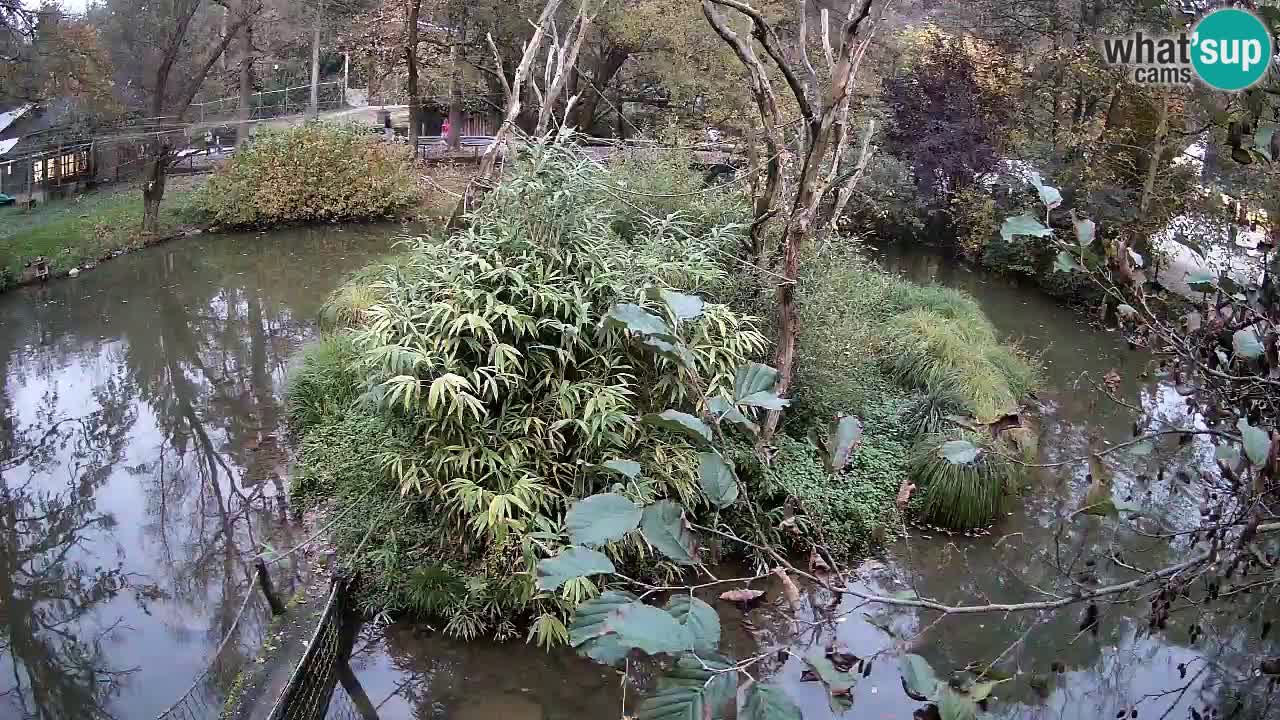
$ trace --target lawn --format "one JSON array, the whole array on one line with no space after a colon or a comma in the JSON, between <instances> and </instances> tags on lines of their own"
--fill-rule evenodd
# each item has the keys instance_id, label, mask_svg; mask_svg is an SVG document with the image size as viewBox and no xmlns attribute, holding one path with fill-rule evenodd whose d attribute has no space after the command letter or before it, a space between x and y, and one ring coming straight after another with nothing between
<instances>
[{"instance_id":1,"label":"lawn","mask_svg":"<svg viewBox=\"0 0 1280 720\"><path fill-rule=\"evenodd\" d=\"M51 274L58 275L109 256L118 250L129 251L144 246L148 239L140 233L143 211L141 190L136 184L122 185L88 192L73 198L46 203L28 211L12 207L0 208L0 292L19 283L28 264L39 256L49 260ZM178 229L191 218L189 204L194 191L204 178L176 177L170 179L161 209L159 238Z\"/></svg>"}]
</instances>

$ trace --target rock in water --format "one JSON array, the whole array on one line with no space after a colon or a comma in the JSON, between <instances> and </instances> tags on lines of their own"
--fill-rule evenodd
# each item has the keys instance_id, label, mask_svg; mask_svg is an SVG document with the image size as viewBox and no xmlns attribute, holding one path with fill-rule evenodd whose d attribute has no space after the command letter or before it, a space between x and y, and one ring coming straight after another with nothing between
<instances>
[{"instance_id":1,"label":"rock in water","mask_svg":"<svg viewBox=\"0 0 1280 720\"><path fill-rule=\"evenodd\" d=\"M77 277L80 273L80 268L72 268L68 273L69 277Z\"/></svg>"}]
</instances>

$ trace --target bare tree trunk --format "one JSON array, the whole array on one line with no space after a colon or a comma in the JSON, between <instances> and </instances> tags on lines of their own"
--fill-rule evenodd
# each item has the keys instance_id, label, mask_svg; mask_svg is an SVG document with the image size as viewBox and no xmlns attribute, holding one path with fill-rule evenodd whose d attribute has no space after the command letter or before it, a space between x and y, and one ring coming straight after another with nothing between
<instances>
[{"instance_id":1,"label":"bare tree trunk","mask_svg":"<svg viewBox=\"0 0 1280 720\"><path fill-rule=\"evenodd\" d=\"M319 118L319 112L320 44L321 40L321 28L323 20L323 1L316 7L311 52L311 80L309 113L312 118Z\"/></svg>"},{"instance_id":2,"label":"bare tree trunk","mask_svg":"<svg viewBox=\"0 0 1280 720\"><path fill-rule=\"evenodd\" d=\"M142 230L146 234L155 234L159 228L159 212L165 189L169 152L168 142L160 138L151 142L151 156L146 163L143 188L144 210Z\"/></svg>"},{"instance_id":3,"label":"bare tree trunk","mask_svg":"<svg viewBox=\"0 0 1280 720\"><path fill-rule=\"evenodd\" d=\"M554 69L553 77L546 85L539 111L537 123L534 134L539 137L546 133L557 102L572 73L584 38L589 30L592 20L585 14L586 6L585 1L576 19L564 41L564 45L557 54L559 61ZM577 97L570 99L565 110L566 119L572 111L572 107Z\"/></svg>"},{"instance_id":4,"label":"bare tree trunk","mask_svg":"<svg viewBox=\"0 0 1280 720\"><path fill-rule=\"evenodd\" d=\"M409 0L407 38L405 52L407 67L407 83L409 110L409 117L408 140L411 146L414 157L418 157L418 140L421 121L421 104L419 96L417 57L417 49L419 33L418 23L421 9L421 0Z\"/></svg>"},{"instance_id":5,"label":"bare tree trunk","mask_svg":"<svg viewBox=\"0 0 1280 720\"><path fill-rule=\"evenodd\" d=\"M599 54L591 74L581 74L580 85L585 83L586 87L580 87L577 92L580 97L577 107L575 124L578 129L585 133L593 133L595 129L595 121L604 93L630 56L630 52L626 49L614 46Z\"/></svg>"},{"instance_id":6,"label":"bare tree trunk","mask_svg":"<svg viewBox=\"0 0 1280 720\"><path fill-rule=\"evenodd\" d=\"M237 115L236 148L240 149L250 136L251 106L253 94L253 67L254 57L252 24L248 24L244 27L239 72L239 105Z\"/></svg>"},{"instance_id":7,"label":"bare tree trunk","mask_svg":"<svg viewBox=\"0 0 1280 720\"><path fill-rule=\"evenodd\" d=\"M462 50L465 39L465 19L458 16L458 3L453 5L455 13L451 13L453 21L452 41L450 47L449 110L448 108L449 128L447 142L449 149L456 149L460 146L463 118L463 100L461 76Z\"/></svg>"}]
</instances>

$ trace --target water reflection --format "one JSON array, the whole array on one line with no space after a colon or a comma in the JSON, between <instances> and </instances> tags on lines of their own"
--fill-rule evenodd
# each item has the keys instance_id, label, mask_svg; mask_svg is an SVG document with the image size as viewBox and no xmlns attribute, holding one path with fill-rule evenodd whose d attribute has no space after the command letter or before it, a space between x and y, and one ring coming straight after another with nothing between
<instances>
[{"instance_id":1,"label":"water reflection","mask_svg":"<svg viewBox=\"0 0 1280 720\"><path fill-rule=\"evenodd\" d=\"M387 250L392 231L384 227L190 239L113 261L77 279L0 296L0 579L0 643L0 716L26 718L133 718L155 716L180 694L224 635L252 582L243 560L265 545L287 545L293 528L284 506L286 455L281 397L288 356L315 332L313 320L322 298L349 272ZM288 593L300 570L285 563L277 582Z\"/></svg>"}]
</instances>

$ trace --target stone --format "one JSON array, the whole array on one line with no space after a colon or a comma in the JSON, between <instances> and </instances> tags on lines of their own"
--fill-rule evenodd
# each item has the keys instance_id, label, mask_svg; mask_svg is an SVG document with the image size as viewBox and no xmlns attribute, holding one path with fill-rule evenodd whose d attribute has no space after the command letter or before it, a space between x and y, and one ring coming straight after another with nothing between
<instances>
[{"instance_id":1,"label":"stone","mask_svg":"<svg viewBox=\"0 0 1280 720\"><path fill-rule=\"evenodd\" d=\"M77 277L80 273L80 268L71 268L68 273L69 277Z\"/></svg>"}]
</instances>

